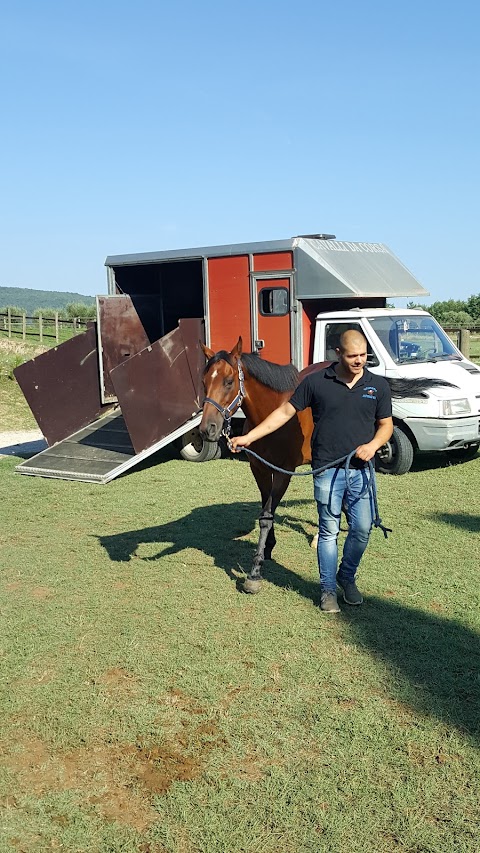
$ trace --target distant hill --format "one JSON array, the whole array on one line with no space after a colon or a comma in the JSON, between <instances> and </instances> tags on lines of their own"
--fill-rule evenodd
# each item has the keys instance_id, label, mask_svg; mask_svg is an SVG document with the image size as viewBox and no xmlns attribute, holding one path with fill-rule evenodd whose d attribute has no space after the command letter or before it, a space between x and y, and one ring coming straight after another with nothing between
<instances>
[{"instance_id":1,"label":"distant hill","mask_svg":"<svg viewBox=\"0 0 480 853\"><path fill-rule=\"evenodd\" d=\"M3 307L10 306L17 306L25 310L26 314L32 314L36 309L43 308L50 308L56 310L61 310L71 303L82 303L90 305L95 302L95 297L80 294L72 292L61 292L12 287L0 287L0 311Z\"/></svg>"}]
</instances>

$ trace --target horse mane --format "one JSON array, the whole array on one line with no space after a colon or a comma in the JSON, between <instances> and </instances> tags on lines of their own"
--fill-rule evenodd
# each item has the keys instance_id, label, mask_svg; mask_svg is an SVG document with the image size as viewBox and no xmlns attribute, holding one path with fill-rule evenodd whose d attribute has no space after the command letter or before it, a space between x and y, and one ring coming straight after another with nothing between
<instances>
[{"instance_id":1,"label":"horse mane","mask_svg":"<svg viewBox=\"0 0 480 853\"><path fill-rule=\"evenodd\" d=\"M409 397L413 398L420 397L425 397L428 389L438 387L449 387L456 388L459 386L447 381L421 377L419 378L409 378L405 379L399 378L388 378L387 380L390 386L392 398L398 398Z\"/></svg>"},{"instance_id":2,"label":"horse mane","mask_svg":"<svg viewBox=\"0 0 480 853\"><path fill-rule=\"evenodd\" d=\"M291 364L281 365L267 361L262 358L256 353L246 353L241 355L241 359L250 375L262 384L271 389L278 392L293 391L299 383L299 371Z\"/></svg>"},{"instance_id":3,"label":"horse mane","mask_svg":"<svg viewBox=\"0 0 480 853\"><path fill-rule=\"evenodd\" d=\"M292 364L280 365L263 359L256 353L243 353L240 360L244 364L250 375L262 384L271 389L278 392L290 391L295 389L299 383L299 372ZM204 369L204 375L216 363L220 361L226 361L230 366L235 367L235 363L230 354L226 350L221 350L213 355L208 361Z\"/></svg>"}]
</instances>

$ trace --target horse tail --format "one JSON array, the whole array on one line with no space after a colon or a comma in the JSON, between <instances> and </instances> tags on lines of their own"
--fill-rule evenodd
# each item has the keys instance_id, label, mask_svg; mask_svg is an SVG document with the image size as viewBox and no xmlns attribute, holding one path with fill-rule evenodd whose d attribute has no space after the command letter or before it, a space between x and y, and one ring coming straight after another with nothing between
<instances>
[{"instance_id":1,"label":"horse tail","mask_svg":"<svg viewBox=\"0 0 480 853\"><path fill-rule=\"evenodd\" d=\"M394 378L387 378L391 391L392 397L396 398L409 397L420 397L425 396L425 392L430 388L439 387L445 387L458 388L458 386L450 382L436 379L421 377L409 379L403 378L398 379Z\"/></svg>"}]
</instances>

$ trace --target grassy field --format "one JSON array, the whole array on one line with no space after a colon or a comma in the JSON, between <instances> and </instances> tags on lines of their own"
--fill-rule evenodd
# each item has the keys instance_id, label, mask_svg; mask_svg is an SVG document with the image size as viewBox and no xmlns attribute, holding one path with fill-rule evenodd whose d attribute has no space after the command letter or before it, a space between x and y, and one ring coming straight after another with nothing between
<instances>
[{"instance_id":1,"label":"grassy field","mask_svg":"<svg viewBox=\"0 0 480 853\"><path fill-rule=\"evenodd\" d=\"M14 378L13 371L15 367L43 352L48 348L27 342L22 343L0 336L0 431L13 430L25 430L38 428L34 418L20 388Z\"/></svg>"},{"instance_id":2,"label":"grassy field","mask_svg":"<svg viewBox=\"0 0 480 853\"><path fill-rule=\"evenodd\" d=\"M309 544L315 530L310 480L295 479L279 512L275 559L267 564L263 593L253 598L242 594L237 586L251 563L256 537L257 494L247 464L238 458L197 465L181 461L166 451L152 462L105 487L19 476L13 472L17 459L0 459L0 498L3 508L1 563L2 609L0 652L4 689L1 696L0 850L131 853L393 853L479 853L479 603L480 459L448 466L442 457L427 458L403 478L378 477L382 519L395 530L388 540L374 531L360 576L366 604L332 617L319 612L315 556Z\"/></svg>"},{"instance_id":3,"label":"grassy field","mask_svg":"<svg viewBox=\"0 0 480 853\"><path fill-rule=\"evenodd\" d=\"M480 363L480 334L472 332L470 342L470 358L477 363Z\"/></svg>"}]
</instances>

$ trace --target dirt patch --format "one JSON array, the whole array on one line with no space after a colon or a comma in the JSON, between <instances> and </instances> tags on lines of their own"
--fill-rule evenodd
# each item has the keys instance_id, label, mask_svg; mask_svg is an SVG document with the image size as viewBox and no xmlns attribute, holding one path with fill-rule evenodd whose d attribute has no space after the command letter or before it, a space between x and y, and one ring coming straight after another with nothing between
<instances>
[{"instance_id":1,"label":"dirt patch","mask_svg":"<svg viewBox=\"0 0 480 853\"><path fill-rule=\"evenodd\" d=\"M359 705L358 700L354 699L337 699L337 706L341 709L346 711L356 709Z\"/></svg>"},{"instance_id":2,"label":"dirt patch","mask_svg":"<svg viewBox=\"0 0 480 853\"><path fill-rule=\"evenodd\" d=\"M135 784L140 783L147 763L133 746L102 745L82 748L63 754L51 752L39 739L25 736L22 742L18 743L16 751L4 756L2 763L16 774L21 793L34 793L38 796L54 791L74 790L78 792L80 802L86 801L94 805L106 820L113 820L143 832L157 819L157 814L152 807L146 792L141 790L142 786L138 784L139 791L134 789Z\"/></svg>"},{"instance_id":3,"label":"dirt patch","mask_svg":"<svg viewBox=\"0 0 480 853\"><path fill-rule=\"evenodd\" d=\"M65 752L56 751L36 737L25 733L14 743L0 744L0 762L17 777L16 788L20 794L29 793L41 796L50 792L76 791L80 803L87 802L105 818L143 832L159 818L153 806L152 797L165 794L175 782L189 783L201 777L209 755L215 749L223 750L228 744L214 721L208 719L191 726L192 720L184 720L184 729L172 735L171 740L159 743L140 742L126 745L102 743ZM253 756L232 765L232 773L246 779L255 780L262 777L263 769L256 766ZM115 689L132 681L132 675L119 667L105 672L99 682ZM190 712L196 707L194 700L180 691L172 691L168 697ZM11 807L16 807L16 801L12 800Z\"/></svg>"},{"instance_id":4,"label":"dirt patch","mask_svg":"<svg viewBox=\"0 0 480 853\"><path fill-rule=\"evenodd\" d=\"M441 603L437 601L431 601L429 607L430 610L437 613L442 613L446 612L446 607Z\"/></svg>"},{"instance_id":5,"label":"dirt patch","mask_svg":"<svg viewBox=\"0 0 480 853\"><path fill-rule=\"evenodd\" d=\"M47 587L43 586L32 588L31 593L32 598L39 600L43 600L50 597L53 593L53 591Z\"/></svg>"},{"instance_id":6,"label":"dirt patch","mask_svg":"<svg viewBox=\"0 0 480 853\"><path fill-rule=\"evenodd\" d=\"M137 757L141 766L139 777L150 792L157 794L163 794L170 788L174 781L191 781L199 777L203 769L203 764L200 754L189 755L165 746L151 746L147 748L140 748Z\"/></svg>"},{"instance_id":7,"label":"dirt patch","mask_svg":"<svg viewBox=\"0 0 480 853\"><path fill-rule=\"evenodd\" d=\"M136 679L134 675L121 667L116 667L108 670L100 676L95 682L97 684L103 684L112 687L131 685Z\"/></svg>"},{"instance_id":8,"label":"dirt patch","mask_svg":"<svg viewBox=\"0 0 480 853\"><path fill-rule=\"evenodd\" d=\"M22 355L27 355L30 359L47 351L51 347L40 345L36 347L29 346L17 340L5 338L0 338L0 351Z\"/></svg>"},{"instance_id":9,"label":"dirt patch","mask_svg":"<svg viewBox=\"0 0 480 853\"><path fill-rule=\"evenodd\" d=\"M165 697L159 700L160 703L186 712L190 714L202 714L206 713L206 709L198 704L197 701L180 689L171 688Z\"/></svg>"}]
</instances>

